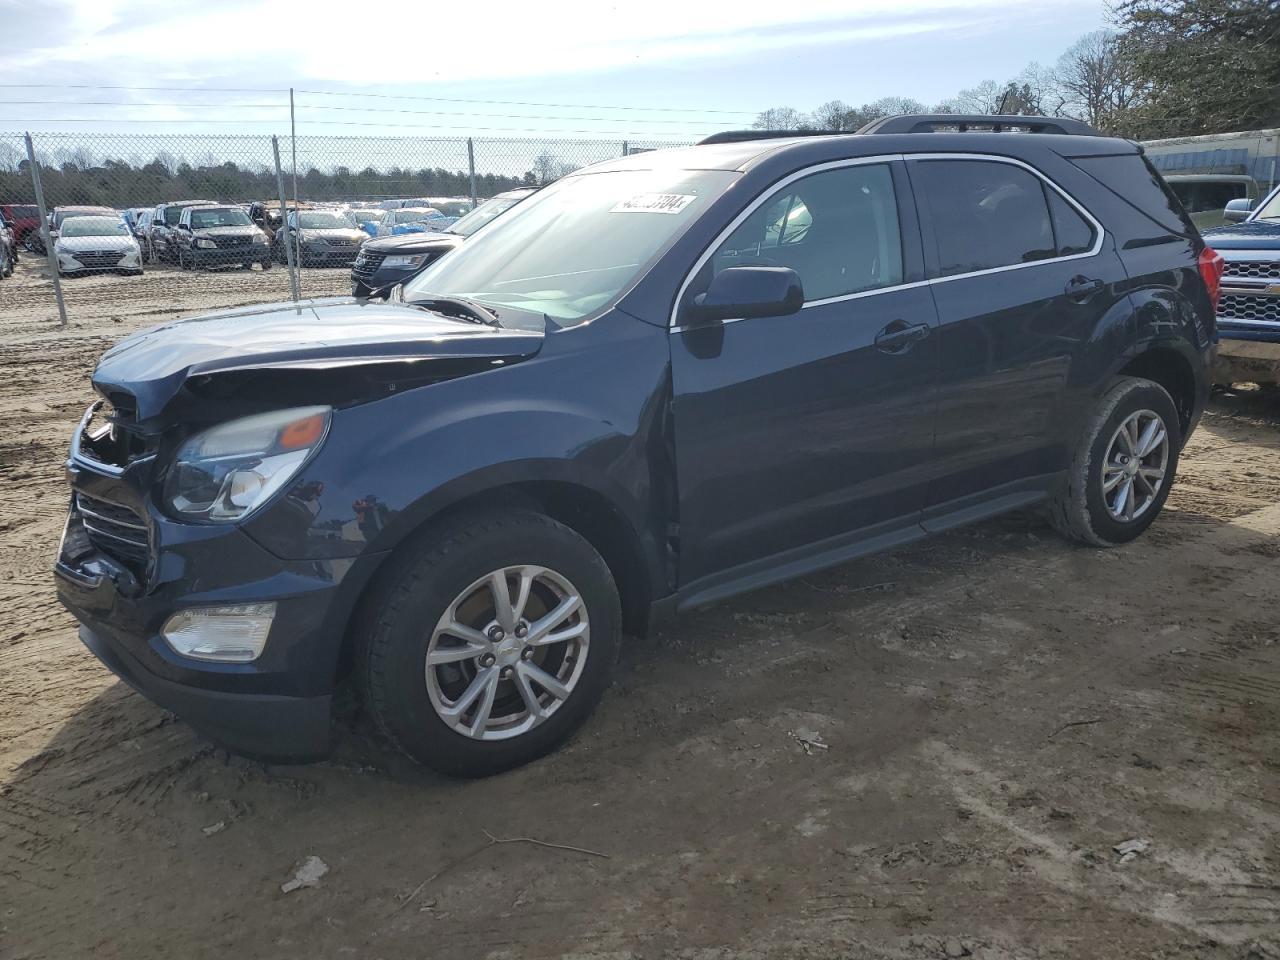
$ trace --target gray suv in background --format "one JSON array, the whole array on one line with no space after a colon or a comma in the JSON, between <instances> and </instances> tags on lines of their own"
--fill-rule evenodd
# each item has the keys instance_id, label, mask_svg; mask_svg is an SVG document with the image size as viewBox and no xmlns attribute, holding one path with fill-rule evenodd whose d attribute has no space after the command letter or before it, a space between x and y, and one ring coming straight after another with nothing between
<instances>
[{"instance_id":1,"label":"gray suv in background","mask_svg":"<svg viewBox=\"0 0 1280 960\"><path fill-rule=\"evenodd\" d=\"M170 242L179 266L183 269L237 265L249 270L256 261L265 270L272 266L269 242L266 233L254 225L245 209L236 205L209 205L182 208L177 226L170 235Z\"/></svg>"}]
</instances>

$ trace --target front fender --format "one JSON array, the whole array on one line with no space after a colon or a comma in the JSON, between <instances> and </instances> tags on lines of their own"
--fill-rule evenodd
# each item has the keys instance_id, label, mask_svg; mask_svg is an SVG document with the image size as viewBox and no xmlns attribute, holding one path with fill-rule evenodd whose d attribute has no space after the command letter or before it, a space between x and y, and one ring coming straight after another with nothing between
<instances>
[{"instance_id":1,"label":"front fender","mask_svg":"<svg viewBox=\"0 0 1280 960\"><path fill-rule=\"evenodd\" d=\"M512 484L549 481L581 487L606 499L630 524L647 552L655 550L666 521L658 505L669 483L659 437L669 396L668 357L665 333L626 317L605 317L590 325L598 329L553 333L537 358L410 390L335 412L326 443L285 497L246 524L246 531L274 554L285 558L325 560L391 550L432 516L469 497Z\"/></svg>"}]
</instances>

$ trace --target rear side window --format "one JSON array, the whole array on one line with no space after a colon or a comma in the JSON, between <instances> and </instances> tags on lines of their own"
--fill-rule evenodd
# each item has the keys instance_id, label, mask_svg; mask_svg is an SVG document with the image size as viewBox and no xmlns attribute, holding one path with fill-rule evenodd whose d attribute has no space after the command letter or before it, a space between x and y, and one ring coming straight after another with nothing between
<instances>
[{"instance_id":1,"label":"rear side window","mask_svg":"<svg viewBox=\"0 0 1280 960\"><path fill-rule=\"evenodd\" d=\"M1114 194L1145 215L1165 230L1180 236L1193 236L1196 231L1177 197L1144 156L1139 154L1128 154L1117 156L1087 157L1073 158L1072 162L1110 190Z\"/></svg>"},{"instance_id":2,"label":"rear side window","mask_svg":"<svg viewBox=\"0 0 1280 960\"><path fill-rule=\"evenodd\" d=\"M812 174L781 188L749 215L717 249L708 266L715 273L732 266L767 265L792 267L799 276L808 302L901 284L903 276L902 246L892 174L886 164L870 164L844 167ZM705 268L696 286L703 290L711 275Z\"/></svg>"},{"instance_id":3,"label":"rear side window","mask_svg":"<svg viewBox=\"0 0 1280 960\"><path fill-rule=\"evenodd\" d=\"M1050 211L1040 178L1013 164L976 160L923 160L915 163L911 174L928 207L937 250L939 276L950 276L1044 260L1057 255Z\"/></svg>"}]
</instances>

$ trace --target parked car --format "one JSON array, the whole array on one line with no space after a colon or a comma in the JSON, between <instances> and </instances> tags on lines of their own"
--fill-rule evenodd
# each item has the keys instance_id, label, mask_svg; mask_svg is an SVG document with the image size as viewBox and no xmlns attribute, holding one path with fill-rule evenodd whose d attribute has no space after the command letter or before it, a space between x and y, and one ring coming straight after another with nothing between
<instances>
[{"instance_id":1,"label":"parked car","mask_svg":"<svg viewBox=\"0 0 1280 960\"><path fill-rule=\"evenodd\" d=\"M141 250L123 219L114 215L108 216L84 215L68 216L62 222L59 234L54 243L54 250L60 275L87 273L116 272L129 275L141 275L143 271Z\"/></svg>"},{"instance_id":2,"label":"parked car","mask_svg":"<svg viewBox=\"0 0 1280 960\"><path fill-rule=\"evenodd\" d=\"M0 204L0 214L10 225L18 245L30 249L34 243L28 237L32 237L43 253L42 244L39 244L40 226L39 207L34 204Z\"/></svg>"},{"instance_id":3,"label":"parked car","mask_svg":"<svg viewBox=\"0 0 1280 960\"><path fill-rule=\"evenodd\" d=\"M106 217L120 220L120 213L113 208L101 206L77 205L56 206L49 214L49 230L50 236L55 242L59 235L63 224L68 219L83 216Z\"/></svg>"},{"instance_id":4,"label":"parked car","mask_svg":"<svg viewBox=\"0 0 1280 960\"><path fill-rule=\"evenodd\" d=\"M352 295L358 297L386 297L391 289L398 284L406 282L441 256L450 251L486 224L535 192L534 188L524 188L502 193L484 202L470 213L438 233L424 233L377 239L366 242L352 267Z\"/></svg>"},{"instance_id":5,"label":"parked car","mask_svg":"<svg viewBox=\"0 0 1280 960\"><path fill-rule=\"evenodd\" d=\"M270 246L266 233L254 225L246 211L236 205L212 205L208 206L190 206L183 209L171 239L178 265L183 269L234 266L249 269L257 262L265 271L273 266Z\"/></svg>"},{"instance_id":6,"label":"parked car","mask_svg":"<svg viewBox=\"0 0 1280 960\"><path fill-rule=\"evenodd\" d=\"M338 265L351 265L367 235L358 228L354 220L345 210L302 209L289 211L285 227L275 235L275 256L283 263L287 258L284 242L295 242L300 266Z\"/></svg>"},{"instance_id":7,"label":"parked car","mask_svg":"<svg viewBox=\"0 0 1280 960\"><path fill-rule=\"evenodd\" d=\"M385 212L375 208L349 206L346 210L356 222L358 227L371 237L376 235L377 225Z\"/></svg>"},{"instance_id":8,"label":"parked car","mask_svg":"<svg viewBox=\"0 0 1280 960\"><path fill-rule=\"evenodd\" d=\"M0 213L0 279L6 278L12 275L18 255L15 233L7 220Z\"/></svg>"},{"instance_id":9,"label":"parked car","mask_svg":"<svg viewBox=\"0 0 1280 960\"><path fill-rule=\"evenodd\" d=\"M142 250L144 262L154 262L154 256L151 249L150 234L154 213L154 208L147 208L138 211L135 215L133 221L130 225L132 234Z\"/></svg>"},{"instance_id":10,"label":"parked car","mask_svg":"<svg viewBox=\"0 0 1280 960\"><path fill-rule=\"evenodd\" d=\"M1134 143L1099 136L1079 121L1018 117L1029 133L934 132L939 125L991 125L990 117L892 117L852 135L789 138L754 132L608 161L563 177L414 278L395 302L313 301L303 323L294 304L252 307L171 323L124 340L103 356L92 378L101 400L74 434L67 474L74 494L56 568L59 597L79 620L85 644L133 686L230 748L263 756L318 756L328 751L335 685L351 674L374 721L411 757L453 775L486 775L546 754L582 724L606 689L622 633L642 634L668 616L1017 508L1043 503L1065 535L1101 547L1133 541L1157 519L1208 395L1220 261ZM811 220L803 231L767 234L799 204Z\"/></svg>"},{"instance_id":11,"label":"parked car","mask_svg":"<svg viewBox=\"0 0 1280 960\"><path fill-rule=\"evenodd\" d=\"M1230 201L1224 213L1229 220L1242 215L1245 220L1205 232L1205 239L1220 251L1225 260L1217 317L1220 340L1214 375L1215 381L1224 384L1245 381L1271 386L1280 384L1280 189L1280 185L1259 204L1243 197Z\"/></svg>"},{"instance_id":12,"label":"parked car","mask_svg":"<svg viewBox=\"0 0 1280 960\"><path fill-rule=\"evenodd\" d=\"M157 261L176 263L176 247L173 241L173 232L181 218L182 212L186 207L211 205L216 202L207 200L187 200L163 203L154 208L148 236L149 248L152 257Z\"/></svg>"},{"instance_id":13,"label":"parked car","mask_svg":"<svg viewBox=\"0 0 1280 960\"><path fill-rule=\"evenodd\" d=\"M1256 201L1260 194L1258 183L1253 177L1245 175L1212 174L1186 174L1182 175L1166 175L1166 180L1198 228L1203 230L1225 224L1224 209L1231 200L1241 199Z\"/></svg>"},{"instance_id":14,"label":"parked car","mask_svg":"<svg viewBox=\"0 0 1280 960\"><path fill-rule=\"evenodd\" d=\"M376 227L375 236L382 237L418 232L430 231L432 224L446 226L444 215L434 208L402 208L385 212Z\"/></svg>"},{"instance_id":15,"label":"parked car","mask_svg":"<svg viewBox=\"0 0 1280 960\"><path fill-rule=\"evenodd\" d=\"M420 208L431 207L432 203L430 198L422 197L408 198L389 199L378 202L377 207L384 211L405 208Z\"/></svg>"}]
</instances>

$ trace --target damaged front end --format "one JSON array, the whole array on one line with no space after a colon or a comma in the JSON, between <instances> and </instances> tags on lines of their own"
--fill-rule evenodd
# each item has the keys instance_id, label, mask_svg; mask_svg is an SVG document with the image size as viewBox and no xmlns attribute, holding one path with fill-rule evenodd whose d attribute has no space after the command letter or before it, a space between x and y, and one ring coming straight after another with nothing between
<instances>
[{"instance_id":1,"label":"damaged front end","mask_svg":"<svg viewBox=\"0 0 1280 960\"><path fill-rule=\"evenodd\" d=\"M121 678L221 742L247 754L297 758L321 755L327 747L330 696L345 617L331 611L347 611L379 561L364 548L360 523L336 521L324 527L323 480L308 476L305 467L326 441L334 418L403 391L511 365L536 355L543 341L541 328L512 329L462 322L401 304L369 309L345 300L195 317L140 333L105 354L92 379L101 399L92 404L73 434L66 470L72 493L55 569L59 598L80 621L84 643ZM246 521L252 514L263 529L290 536L263 537ZM323 544L319 550L301 546L309 535Z\"/></svg>"}]
</instances>

